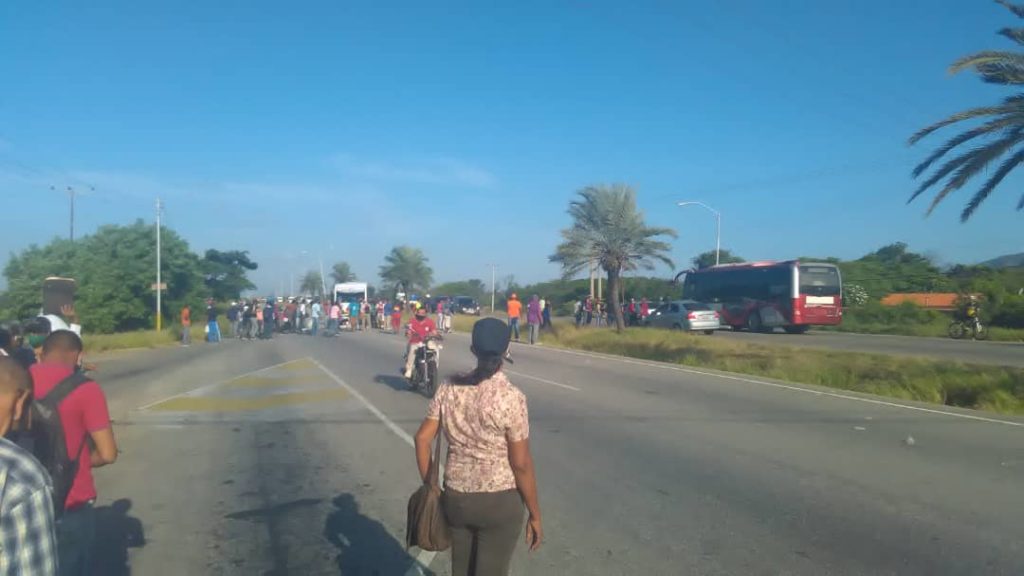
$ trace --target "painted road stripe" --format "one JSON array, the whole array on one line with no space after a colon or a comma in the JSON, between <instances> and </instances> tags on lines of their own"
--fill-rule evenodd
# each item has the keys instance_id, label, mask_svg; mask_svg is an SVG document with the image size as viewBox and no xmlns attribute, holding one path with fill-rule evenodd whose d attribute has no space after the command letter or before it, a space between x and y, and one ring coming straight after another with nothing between
<instances>
[{"instance_id":1,"label":"painted road stripe","mask_svg":"<svg viewBox=\"0 0 1024 576\"><path fill-rule=\"evenodd\" d=\"M570 390L578 392L582 390L577 387L529 375L505 369L504 372L511 375L534 380L546 384Z\"/></svg>"},{"instance_id":2,"label":"painted road stripe","mask_svg":"<svg viewBox=\"0 0 1024 576\"><path fill-rule=\"evenodd\" d=\"M705 376L816 395L932 414L995 424L1024 428L1024 422L1014 421L909 405L896 402L862 397L836 392L832 392L773 382L733 374L712 372L677 366L671 364L639 360L621 356L544 346L529 347L534 350L543 351L611 361L697 375ZM465 335L459 332L460 337Z\"/></svg>"},{"instance_id":3,"label":"painted road stripe","mask_svg":"<svg viewBox=\"0 0 1024 576\"><path fill-rule=\"evenodd\" d=\"M915 406L888 401L861 397L836 392L832 392L773 382L725 373L719 373L675 366L669 364L636 360L618 356L548 347L538 349L565 354L620 362L624 363L668 370L690 374L712 377L811 394L822 396L902 409L983 422L1018 427L1024 427L1024 422L1013 421Z\"/></svg>"},{"instance_id":4,"label":"painted road stripe","mask_svg":"<svg viewBox=\"0 0 1024 576\"><path fill-rule=\"evenodd\" d=\"M297 360L292 360L272 365L236 376L227 381L221 381L197 388L189 390L151 402L136 409L140 411L144 411L164 402L192 394L203 392L218 387L222 386L236 380L260 374L281 367L309 360L310 359L301 359Z\"/></svg>"},{"instance_id":5,"label":"painted road stripe","mask_svg":"<svg viewBox=\"0 0 1024 576\"><path fill-rule=\"evenodd\" d=\"M314 358L308 359L315 364L327 375L346 391L365 405L367 409L400 438L411 447L416 448L412 437L388 417L357 390ZM429 567L436 556L436 552L421 551L404 576L424 576L421 566Z\"/></svg>"}]
</instances>

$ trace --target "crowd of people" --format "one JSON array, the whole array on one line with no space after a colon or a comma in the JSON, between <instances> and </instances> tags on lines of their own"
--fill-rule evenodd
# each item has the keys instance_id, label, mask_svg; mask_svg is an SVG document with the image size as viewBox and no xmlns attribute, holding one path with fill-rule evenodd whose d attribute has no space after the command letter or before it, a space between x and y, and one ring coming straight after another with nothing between
<instances>
[{"instance_id":1,"label":"crowd of people","mask_svg":"<svg viewBox=\"0 0 1024 576\"><path fill-rule=\"evenodd\" d=\"M578 300L574 305L574 320L577 328L594 325L601 326L612 324L610 305L607 301L588 296ZM628 326L643 326L653 311L652 304L646 297L639 299L633 298L621 303L623 317Z\"/></svg>"},{"instance_id":2,"label":"crowd of people","mask_svg":"<svg viewBox=\"0 0 1024 576\"><path fill-rule=\"evenodd\" d=\"M96 549L96 487L91 470L116 462L118 450L104 393L88 372L91 367L83 362L83 343L73 309L68 307L62 315L44 315L23 324L9 324L0 329L0 575L92 575L93 555Z\"/></svg>"}]
</instances>

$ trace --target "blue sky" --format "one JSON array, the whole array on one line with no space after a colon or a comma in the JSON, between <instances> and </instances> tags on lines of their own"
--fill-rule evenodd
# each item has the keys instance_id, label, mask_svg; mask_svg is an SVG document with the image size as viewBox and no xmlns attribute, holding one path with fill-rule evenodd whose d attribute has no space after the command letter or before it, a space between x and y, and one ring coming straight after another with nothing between
<instances>
[{"instance_id":1,"label":"blue sky","mask_svg":"<svg viewBox=\"0 0 1024 576\"><path fill-rule=\"evenodd\" d=\"M899 239L943 262L976 261L1023 249L1021 213L1015 212L1022 176L1011 177L966 226L957 222L965 192L925 219L926 202L907 205L911 168L937 141L909 150L905 140L914 130L965 107L994 102L1008 93L966 74L950 77L945 69L955 58L974 50L1009 47L994 31L1015 21L995 2L846 0L735 1L726 2L410 2L406 3L280 2L5 2L0 11L0 196L4 201L0 255L67 233L67 199L49 186L85 189L77 204L79 235L104 223L151 219L157 195L167 204L166 220L196 248L248 249L262 266L255 276L262 290L278 289L317 261L349 260L360 277L374 281L383 255L398 243L423 248L439 281L490 276L490 261L521 282L548 279L559 273L547 260L569 220L564 210L576 190L591 183L624 182L635 186L650 223L679 230L673 254L679 266L714 244L714 219L699 208L676 208L678 200L702 200L723 212L723 245L752 260L818 254L852 258Z\"/></svg>"}]
</instances>

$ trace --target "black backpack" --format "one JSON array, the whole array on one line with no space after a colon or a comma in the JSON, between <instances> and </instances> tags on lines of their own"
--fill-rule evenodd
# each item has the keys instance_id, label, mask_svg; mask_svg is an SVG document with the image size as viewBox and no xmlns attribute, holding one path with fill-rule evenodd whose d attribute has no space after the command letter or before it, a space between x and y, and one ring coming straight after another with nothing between
<instances>
[{"instance_id":1,"label":"black backpack","mask_svg":"<svg viewBox=\"0 0 1024 576\"><path fill-rule=\"evenodd\" d=\"M59 405L77 388L91 379L78 370L56 385L45 397L33 399L32 408L31 451L51 476L53 487L53 500L56 518L63 516L66 499L72 487L79 468L79 461L88 437L83 436L76 455L72 458L68 451L64 428L58 409Z\"/></svg>"}]
</instances>

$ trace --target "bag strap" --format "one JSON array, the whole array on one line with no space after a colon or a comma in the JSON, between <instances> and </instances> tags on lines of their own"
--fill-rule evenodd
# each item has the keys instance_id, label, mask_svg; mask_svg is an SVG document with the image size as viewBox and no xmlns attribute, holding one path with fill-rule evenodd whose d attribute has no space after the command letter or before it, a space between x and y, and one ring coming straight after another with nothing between
<instances>
[{"instance_id":1,"label":"bag strap","mask_svg":"<svg viewBox=\"0 0 1024 576\"><path fill-rule=\"evenodd\" d=\"M433 455L428 468L428 482L431 487L439 487L439 467L442 441L443 437L443 415L438 419L438 430L435 435Z\"/></svg>"},{"instance_id":2,"label":"bag strap","mask_svg":"<svg viewBox=\"0 0 1024 576\"><path fill-rule=\"evenodd\" d=\"M91 380L85 373L76 369L72 374L62 380L47 394L40 400L56 408L79 386Z\"/></svg>"}]
</instances>

